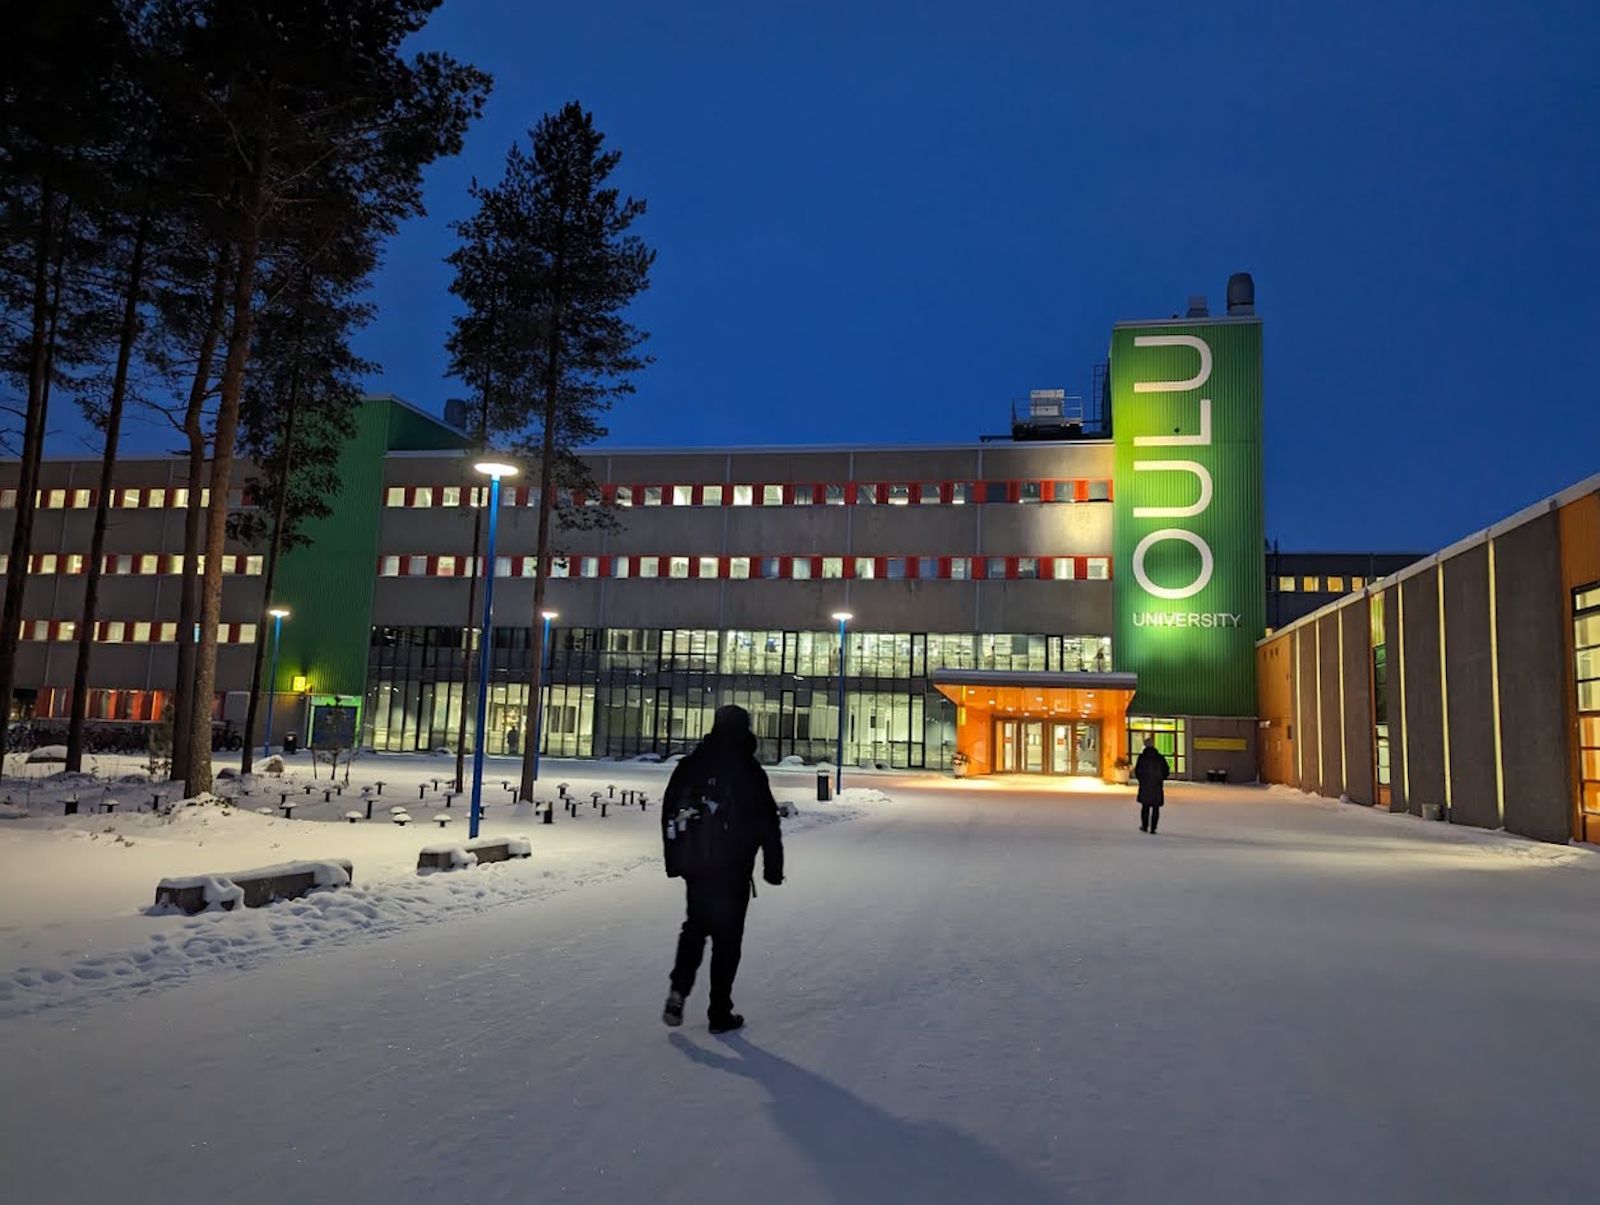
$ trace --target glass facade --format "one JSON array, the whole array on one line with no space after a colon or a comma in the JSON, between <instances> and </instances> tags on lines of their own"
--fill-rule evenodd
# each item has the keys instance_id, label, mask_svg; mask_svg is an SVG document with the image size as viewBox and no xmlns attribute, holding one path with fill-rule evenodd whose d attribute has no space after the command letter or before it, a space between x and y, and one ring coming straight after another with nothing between
<instances>
[{"instance_id":1,"label":"glass facade","mask_svg":"<svg viewBox=\"0 0 1600 1205\"><path fill-rule=\"evenodd\" d=\"M749 710L766 762L791 757L820 762L835 759L839 714L840 637L837 630L571 629L552 630L541 746L551 756L616 758L682 752L705 734L717 707L732 702ZM850 632L844 646L845 763L896 768L949 768L956 747L956 708L932 686L928 676L941 669L1111 671L1111 639L1096 635L886 633ZM374 627L369 659L365 739L378 751L454 750L466 705L466 747L473 747L477 630L436 627ZM530 632L522 628L494 630L485 751L517 755L527 712Z\"/></svg>"},{"instance_id":2,"label":"glass facade","mask_svg":"<svg viewBox=\"0 0 1600 1205\"><path fill-rule=\"evenodd\" d=\"M1127 744L1130 760L1137 758L1146 737L1153 737L1155 746L1168 760L1173 778L1187 778L1187 721L1185 717L1169 718L1129 716L1127 722Z\"/></svg>"}]
</instances>

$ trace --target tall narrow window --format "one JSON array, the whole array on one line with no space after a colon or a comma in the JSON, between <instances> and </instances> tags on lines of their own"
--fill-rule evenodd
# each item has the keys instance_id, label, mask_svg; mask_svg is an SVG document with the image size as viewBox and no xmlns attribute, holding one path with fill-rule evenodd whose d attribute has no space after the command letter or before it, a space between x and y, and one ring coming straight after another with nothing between
<instances>
[{"instance_id":1,"label":"tall narrow window","mask_svg":"<svg viewBox=\"0 0 1600 1205\"><path fill-rule=\"evenodd\" d=\"M875 559L871 557L857 557L854 561L854 576L858 579L873 579L876 575L876 566Z\"/></svg>"},{"instance_id":2,"label":"tall narrow window","mask_svg":"<svg viewBox=\"0 0 1600 1205\"><path fill-rule=\"evenodd\" d=\"M951 488L951 503L957 505L964 505L972 502L972 484L967 482L955 482Z\"/></svg>"},{"instance_id":3,"label":"tall narrow window","mask_svg":"<svg viewBox=\"0 0 1600 1205\"><path fill-rule=\"evenodd\" d=\"M732 496L732 502L734 506L753 506L754 496L753 487L749 485L734 485Z\"/></svg>"},{"instance_id":4,"label":"tall narrow window","mask_svg":"<svg viewBox=\"0 0 1600 1205\"><path fill-rule=\"evenodd\" d=\"M1057 556L1053 562L1053 575L1056 580L1072 580L1075 576L1076 559L1072 557L1064 556Z\"/></svg>"},{"instance_id":5,"label":"tall narrow window","mask_svg":"<svg viewBox=\"0 0 1600 1205\"><path fill-rule=\"evenodd\" d=\"M792 505L807 506L814 504L815 487L809 484L798 484L791 487Z\"/></svg>"},{"instance_id":6,"label":"tall narrow window","mask_svg":"<svg viewBox=\"0 0 1600 1205\"><path fill-rule=\"evenodd\" d=\"M794 557L791 562L791 578L797 580L807 580L813 576L812 557Z\"/></svg>"},{"instance_id":7,"label":"tall narrow window","mask_svg":"<svg viewBox=\"0 0 1600 1205\"><path fill-rule=\"evenodd\" d=\"M672 502L674 506L690 506L693 502L693 487L688 485L674 485L672 492Z\"/></svg>"},{"instance_id":8,"label":"tall narrow window","mask_svg":"<svg viewBox=\"0 0 1600 1205\"><path fill-rule=\"evenodd\" d=\"M971 558L965 557L953 557L950 561L950 579L955 580L969 580L971 576Z\"/></svg>"},{"instance_id":9,"label":"tall narrow window","mask_svg":"<svg viewBox=\"0 0 1600 1205\"><path fill-rule=\"evenodd\" d=\"M844 562L842 557L822 557L821 574L822 579L842 579Z\"/></svg>"}]
</instances>

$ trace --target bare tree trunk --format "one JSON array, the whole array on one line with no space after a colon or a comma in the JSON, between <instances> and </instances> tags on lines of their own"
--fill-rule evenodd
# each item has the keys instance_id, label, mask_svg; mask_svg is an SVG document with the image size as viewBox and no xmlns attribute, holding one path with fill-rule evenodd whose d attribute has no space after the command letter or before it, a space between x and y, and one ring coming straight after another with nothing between
<instances>
[{"instance_id":1,"label":"bare tree trunk","mask_svg":"<svg viewBox=\"0 0 1600 1205\"><path fill-rule=\"evenodd\" d=\"M133 246L113 384L105 419L105 443L78 638L65 769L81 772L85 722L87 718L90 662L94 639L103 556L131 355L139 328L139 305L145 256L152 221L148 213L141 216Z\"/></svg>"},{"instance_id":2,"label":"bare tree trunk","mask_svg":"<svg viewBox=\"0 0 1600 1205\"><path fill-rule=\"evenodd\" d=\"M185 773L186 793L192 796L211 790L211 719L216 681L216 659L222 599L222 562L226 539L226 524L243 383L250 343L254 298L254 280L261 233L261 211L267 164L266 144L258 143L250 194L244 209L246 225L239 246L231 309L231 326L221 385L214 439L205 540L206 560L202 576L199 643L196 653L191 736Z\"/></svg>"},{"instance_id":3,"label":"bare tree trunk","mask_svg":"<svg viewBox=\"0 0 1600 1205\"><path fill-rule=\"evenodd\" d=\"M50 293L50 273L55 195L48 179L41 188L39 233L34 255L32 320L29 363L29 385L15 517L6 578L5 598L0 608L0 757L6 749L25 588L27 580L42 448L48 406L49 342L54 323Z\"/></svg>"},{"instance_id":4,"label":"bare tree trunk","mask_svg":"<svg viewBox=\"0 0 1600 1205\"><path fill-rule=\"evenodd\" d=\"M281 447L282 463L269 543L264 566L263 602L254 654L241 773L250 773L253 767L253 735L259 714L261 682L267 630L276 624L268 612L273 605L273 597L287 507L288 485L293 469L293 450L300 391L300 371L298 363L293 371Z\"/></svg>"},{"instance_id":5,"label":"bare tree trunk","mask_svg":"<svg viewBox=\"0 0 1600 1205\"><path fill-rule=\"evenodd\" d=\"M539 520L536 553L536 571L530 645L532 652L529 704L525 720L524 752L519 798L528 802L534 799L534 757L537 741L543 740L543 725L539 722L542 709L544 643L542 612L545 608L546 590L550 569L550 537L554 484L554 465L559 393L559 340L553 338L547 377L540 473Z\"/></svg>"},{"instance_id":6,"label":"bare tree trunk","mask_svg":"<svg viewBox=\"0 0 1600 1205\"><path fill-rule=\"evenodd\" d=\"M195 658L195 628L198 612L198 566L203 514L202 499L206 461L206 448L203 421L216 347L219 342L226 313L229 254L219 246L207 322L200 346L183 425L189 448L188 501L186 507L177 636L177 671L173 695L172 780L182 780L186 777L193 724L193 689Z\"/></svg>"}]
</instances>

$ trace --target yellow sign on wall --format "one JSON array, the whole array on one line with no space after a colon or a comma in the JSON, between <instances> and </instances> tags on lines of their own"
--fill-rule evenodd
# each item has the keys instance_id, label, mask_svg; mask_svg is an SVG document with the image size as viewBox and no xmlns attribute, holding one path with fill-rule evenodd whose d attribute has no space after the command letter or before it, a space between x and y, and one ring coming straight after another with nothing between
<instances>
[{"instance_id":1,"label":"yellow sign on wall","mask_svg":"<svg viewBox=\"0 0 1600 1205\"><path fill-rule=\"evenodd\" d=\"M1198 737L1194 738L1194 747L1196 751L1220 751L1243 752L1248 750L1248 743L1244 738L1224 737Z\"/></svg>"}]
</instances>

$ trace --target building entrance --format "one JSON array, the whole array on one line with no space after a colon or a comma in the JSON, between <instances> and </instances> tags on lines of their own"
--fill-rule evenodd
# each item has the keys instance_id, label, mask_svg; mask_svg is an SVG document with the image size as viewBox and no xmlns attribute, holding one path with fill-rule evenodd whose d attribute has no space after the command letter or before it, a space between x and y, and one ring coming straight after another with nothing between
<instances>
[{"instance_id":1,"label":"building entrance","mask_svg":"<svg viewBox=\"0 0 1600 1205\"><path fill-rule=\"evenodd\" d=\"M995 722L995 747L998 755L996 768L1000 773L1100 776L1101 723L1085 721L1000 720Z\"/></svg>"}]
</instances>

